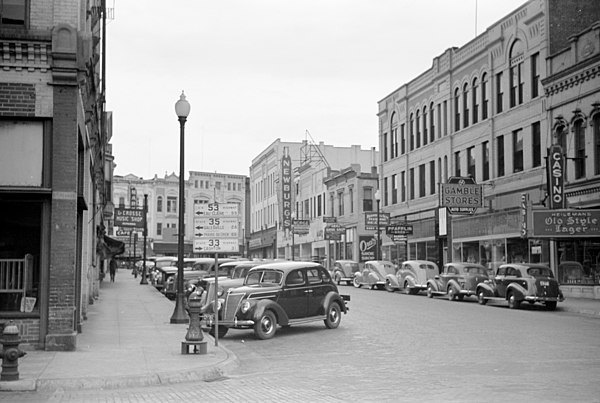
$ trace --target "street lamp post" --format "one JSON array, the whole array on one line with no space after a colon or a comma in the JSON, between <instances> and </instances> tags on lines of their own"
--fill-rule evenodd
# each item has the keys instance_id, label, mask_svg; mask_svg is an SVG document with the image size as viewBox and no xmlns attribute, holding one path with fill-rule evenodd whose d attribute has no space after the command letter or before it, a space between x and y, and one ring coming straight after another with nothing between
<instances>
[{"instance_id":1,"label":"street lamp post","mask_svg":"<svg viewBox=\"0 0 600 403\"><path fill-rule=\"evenodd\" d=\"M292 221L291 230L290 230L292 237L292 249L291 251L292 261L295 261L295 250L294 252L295 246L295 238L294 227L295 217L295 213L292 213L291 215Z\"/></svg>"},{"instance_id":2,"label":"street lamp post","mask_svg":"<svg viewBox=\"0 0 600 403\"><path fill-rule=\"evenodd\" d=\"M178 257L177 284L175 309L170 319L170 323L187 323L189 320L184 308L183 279L184 243L184 154L185 150L184 143L185 123L190 111L190 105L182 91L180 98L175 105L175 110L179 120L180 126L180 164L179 187L178 238Z\"/></svg>"},{"instance_id":3,"label":"street lamp post","mask_svg":"<svg viewBox=\"0 0 600 403\"><path fill-rule=\"evenodd\" d=\"M381 260L380 257L381 252L380 251L381 240L380 239L380 198L381 200L380 190L378 189L375 194L376 203L377 207L377 238L376 247L375 260Z\"/></svg>"},{"instance_id":4,"label":"street lamp post","mask_svg":"<svg viewBox=\"0 0 600 403\"><path fill-rule=\"evenodd\" d=\"M140 284L148 284L146 276L147 274L146 261L147 257L146 252L147 252L146 248L147 242L147 201L148 195L144 193L144 204L143 208L144 212L144 225L143 234L144 240L143 259L142 278Z\"/></svg>"}]
</instances>

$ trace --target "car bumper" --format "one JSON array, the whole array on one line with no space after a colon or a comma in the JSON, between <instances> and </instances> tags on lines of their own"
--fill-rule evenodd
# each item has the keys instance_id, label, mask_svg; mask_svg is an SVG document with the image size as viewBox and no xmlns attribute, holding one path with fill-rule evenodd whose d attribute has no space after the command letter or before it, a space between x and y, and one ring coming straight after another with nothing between
<instances>
[{"instance_id":1,"label":"car bumper","mask_svg":"<svg viewBox=\"0 0 600 403\"><path fill-rule=\"evenodd\" d=\"M236 317L232 320L219 320L218 326L231 327L235 328L238 327L249 327L253 326L255 322L252 320L238 320ZM214 315L210 314L205 314L203 318L203 324L207 327L212 327L215 323L215 319Z\"/></svg>"},{"instance_id":2,"label":"car bumper","mask_svg":"<svg viewBox=\"0 0 600 403\"><path fill-rule=\"evenodd\" d=\"M564 301L564 297L562 296L553 297L539 296L526 296L525 295L524 300L530 302L560 302Z\"/></svg>"}]
</instances>

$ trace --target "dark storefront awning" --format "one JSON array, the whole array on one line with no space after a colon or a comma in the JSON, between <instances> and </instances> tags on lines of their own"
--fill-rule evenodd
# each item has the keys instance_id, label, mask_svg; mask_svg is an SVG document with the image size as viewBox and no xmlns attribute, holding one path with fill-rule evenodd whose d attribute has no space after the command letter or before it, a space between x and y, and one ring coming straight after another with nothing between
<instances>
[{"instance_id":1,"label":"dark storefront awning","mask_svg":"<svg viewBox=\"0 0 600 403\"><path fill-rule=\"evenodd\" d=\"M178 244L176 243L157 242L155 241L152 246L153 252L157 255L176 256L178 252ZM191 244L184 243L184 255L189 255L194 251Z\"/></svg>"},{"instance_id":2,"label":"dark storefront awning","mask_svg":"<svg viewBox=\"0 0 600 403\"><path fill-rule=\"evenodd\" d=\"M97 252L103 260L104 259L112 258L114 256L121 254L125 251L125 243L105 235L102 236L98 238Z\"/></svg>"}]
</instances>

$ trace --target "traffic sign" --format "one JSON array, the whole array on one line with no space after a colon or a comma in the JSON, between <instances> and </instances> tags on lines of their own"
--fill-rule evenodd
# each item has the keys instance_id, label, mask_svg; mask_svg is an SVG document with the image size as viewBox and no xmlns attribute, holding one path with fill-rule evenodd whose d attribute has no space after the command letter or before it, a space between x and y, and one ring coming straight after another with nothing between
<instances>
[{"instance_id":1,"label":"traffic sign","mask_svg":"<svg viewBox=\"0 0 600 403\"><path fill-rule=\"evenodd\" d=\"M478 207L483 207L483 195L482 186L477 184L472 176L466 177L449 177L448 182L441 185L440 206L448 208L449 213L454 214L474 214Z\"/></svg>"},{"instance_id":2,"label":"traffic sign","mask_svg":"<svg viewBox=\"0 0 600 403\"><path fill-rule=\"evenodd\" d=\"M206 203L204 204L196 204L194 207L194 214L197 218L197 216L239 216L239 211L238 204L232 203Z\"/></svg>"},{"instance_id":3,"label":"traffic sign","mask_svg":"<svg viewBox=\"0 0 600 403\"><path fill-rule=\"evenodd\" d=\"M238 231L239 227L239 221L237 217L230 217L209 216L205 217L194 217L194 226L195 230L210 230L228 232L234 231Z\"/></svg>"},{"instance_id":4,"label":"traffic sign","mask_svg":"<svg viewBox=\"0 0 600 403\"><path fill-rule=\"evenodd\" d=\"M215 238L201 237L194 239L194 252L198 252L202 253L209 252L239 252L238 238Z\"/></svg>"}]
</instances>

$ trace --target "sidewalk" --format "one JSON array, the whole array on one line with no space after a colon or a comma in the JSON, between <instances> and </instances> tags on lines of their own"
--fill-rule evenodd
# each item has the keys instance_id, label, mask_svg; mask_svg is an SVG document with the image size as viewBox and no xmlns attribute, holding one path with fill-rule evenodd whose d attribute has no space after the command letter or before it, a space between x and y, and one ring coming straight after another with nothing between
<instances>
[{"instance_id":1,"label":"sidewalk","mask_svg":"<svg viewBox=\"0 0 600 403\"><path fill-rule=\"evenodd\" d=\"M82 325L82 331L77 337L77 350L72 352L53 352L38 350L26 350L26 355L19 359L19 381L0 381L0 391L27 391L37 390L117 388L174 383L187 381L215 379L223 375L225 369L237 367L237 357L219 343L219 347L215 347L214 339L204 331L204 336L208 349L207 354L181 354L181 342L185 340L188 324L170 324L170 318L174 310L174 303L166 298L151 285L140 285L140 276L136 280L128 270L118 270L114 284L105 280L101 283L99 299L89 306L87 318Z\"/></svg>"}]
</instances>

